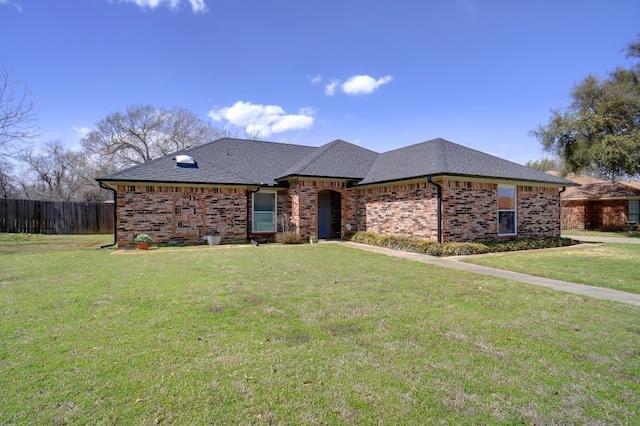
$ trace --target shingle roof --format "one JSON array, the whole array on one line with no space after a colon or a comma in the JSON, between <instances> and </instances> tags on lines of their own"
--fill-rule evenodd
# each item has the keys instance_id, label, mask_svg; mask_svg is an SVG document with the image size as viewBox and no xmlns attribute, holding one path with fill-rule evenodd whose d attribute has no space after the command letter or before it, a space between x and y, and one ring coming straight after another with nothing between
<instances>
[{"instance_id":1,"label":"shingle roof","mask_svg":"<svg viewBox=\"0 0 640 426\"><path fill-rule=\"evenodd\" d=\"M191 149L182 151L102 177L99 181L123 181L255 185L272 185L288 177L297 176L330 177L358 181L358 185L395 181L437 175L453 175L511 179L554 184L562 186L574 185L572 182L475 150L441 139L436 139L387 152L381 154L341 140L336 140L320 147L316 147L231 138L224 138ZM198 167L178 167L174 159L179 154L189 155L195 159Z\"/></svg>"},{"instance_id":2,"label":"shingle roof","mask_svg":"<svg viewBox=\"0 0 640 426\"><path fill-rule=\"evenodd\" d=\"M565 192L561 194L563 200L605 199L620 198L640 198L640 188L636 188L624 182L613 182L601 181L603 182L585 184L579 187L569 188Z\"/></svg>"},{"instance_id":3,"label":"shingle roof","mask_svg":"<svg viewBox=\"0 0 640 426\"><path fill-rule=\"evenodd\" d=\"M365 177L359 185L438 175L451 175L484 177L519 180L564 185L574 185L570 181L535 170L443 139L439 138L380 154Z\"/></svg>"},{"instance_id":4,"label":"shingle roof","mask_svg":"<svg viewBox=\"0 0 640 426\"><path fill-rule=\"evenodd\" d=\"M375 152L341 140L335 140L314 150L301 160L296 163L286 171L278 178L284 178L290 176L308 176L346 178L346 179L359 180L366 174L379 154Z\"/></svg>"},{"instance_id":5,"label":"shingle roof","mask_svg":"<svg viewBox=\"0 0 640 426\"><path fill-rule=\"evenodd\" d=\"M182 151L169 155L99 178L100 181L129 181L191 183L270 185L276 184L275 178L282 175L295 162L300 161L318 148L314 147L252 140L224 138L191 149ZM198 167L178 167L174 159L177 154L189 155L195 159Z\"/></svg>"}]
</instances>

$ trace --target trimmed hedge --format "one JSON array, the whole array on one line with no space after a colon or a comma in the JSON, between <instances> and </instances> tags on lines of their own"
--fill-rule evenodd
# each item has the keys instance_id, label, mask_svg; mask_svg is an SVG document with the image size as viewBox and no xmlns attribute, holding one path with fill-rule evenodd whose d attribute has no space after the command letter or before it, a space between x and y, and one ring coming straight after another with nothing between
<instances>
[{"instance_id":1,"label":"trimmed hedge","mask_svg":"<svg viewBox=\"0 0 640 426\"><path fill-rule=\"evenodd\" d=\"M423 239L389 235L380 235L368 232L357 232L344 237L349 241L404 251L420 253L436 256L451 256L481 254L496 252L537 249L569 246L579 243L569 238L553 237L538 237L516 238L505 240L485 240L474 242L450 242L440 243Z\"/></svg>"}]
</instances>

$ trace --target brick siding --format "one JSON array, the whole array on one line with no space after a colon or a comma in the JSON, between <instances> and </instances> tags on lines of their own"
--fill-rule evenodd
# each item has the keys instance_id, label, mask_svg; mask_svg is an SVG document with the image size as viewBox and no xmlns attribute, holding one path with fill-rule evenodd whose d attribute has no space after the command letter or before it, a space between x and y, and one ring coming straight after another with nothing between
<instances>
[{"instance_id":1,"label":"brick siding","mask_svg":"<svg viewBox=\"0 0 640 426\"><path fill-rule=\"evenodd\" d=\"M415 184L393 185L357 190L357 230L363 230L379 234L394 235L402 235L430 239L437 239L437 194L435 186L424 182Z\"/></svg>"},{"instance_id":2,"label":"brick siding","mask_svg":"<svg viewBox=\"0 0 640 426\"><path fill-rule=\"evenodd\" d=\"M471 182L449 180L440 182L442 188L443 220L442 233L443 231L442 241L471 241L497 237L498 229L498 204L497 199L498 185L493 183Z\"/></svg>"},{"instance_id":3,"label":"brick siding","mask_svg":"<svg viewBox=\"0 0 640 426\"><path fill-rule=\"evenodd\" d=\"M217 188L117 185L117 222L118 244L119 248L135 247L134 237L140 233L146 233L153 237L153 245L190 245L204 243L202 236L214 231L221 234L223 243L242 241L246 240L247 220L247 198L245 189Z\"/></svg>"},{"instance_id":4,"label":"brick siding","mask_svg":"<svg viewBox=\"0 0 640 426\"><path fill-rule=\"evenodd\" d=\"M150 234L156 245L181 245L204 244L203 236L214 231L221 234L223 243L246 241L248 236L259 241L274 241L275 233L251 233L251 192L245 188L218 188L130 185L117 185L117 213L118 245L123 248L135 246L134 237L140 233ZM300 179L292 181L289 189L279 189L277 195L278 231L283 220L289 220L294 231L304 239L318 232L318 193L332 190L331 207L332 236L342 236L347 232L346 225L352 225L351 232L363 230L381 234L406 236L437 240L437 188L426 182L409 183L367 188L348 188L345 181ZM469 241L497 237L497 184L493 183L447 180L442 182L442 225L443 241ZM554 236L560 234L559 192L554 188L530 187L517 186L517 228L519 236Z\"/></svg>"},{"instance_id":5,"label":"brick siding","mask_svg":"<svg viewBox=\"0 0 640 426\"><path fill-rule=\"evenodd\" d=\"M549 236L560 236L561 231L560 214L560 197L558 188L519 186L517 188L517 201L518 235L522 237Z\"/></svg>"},{"instance_id":6,"label":"brick siding","mask_svg":"<svg viewBox=\"0 0 640 426\"><path fill-rule=\"evenodd\" d=\"M562 217L563 229L583 229L624 230L628 229L629 213L629 201L625 199L617 200L568 200L563 202Z\"/></svg>"},{"instance_id":7,"label":"brick siding","mask_svg":"<svg viewBox=\"0 0 640 426\"><path fill-rule=\"evenodd\" d=\"M371 188L358 191L358 229L380 234L409 236L437 240L437 194L436 187L425 182L420 183ZM439 182L442 187L442 241L471 241L498 237L498 210L497 197L498 185L493 183L448 180ZM517 186L517 230L519 236L557 236L560 232L560 223L559 194L557 189L551 188Z\"/></svg>"}]
</instances>

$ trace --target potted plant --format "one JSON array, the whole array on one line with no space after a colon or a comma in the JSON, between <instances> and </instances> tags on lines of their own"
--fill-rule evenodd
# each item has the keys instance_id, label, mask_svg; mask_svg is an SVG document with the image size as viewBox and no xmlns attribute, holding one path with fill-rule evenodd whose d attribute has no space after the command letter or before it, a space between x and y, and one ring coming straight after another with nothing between
<instances>
[{"instance_id":1,"label":"potted plant","mask_svg":"<svg viewBox=\"0 0 640 426\"><path fill-rule=\"evenodd\" d=\"M221 238L222 238L221 234L215 231L206 234L205 237L209 245L217 245L221 244Z\"/></svg>"},{"instance_id":2,"label":"potted plant","mask_svg":"<svg viewBox=\"0 0 640 426\"><path fill-rule=\"evenodd\" d=\"M137 244L138 249L143 250L147 250L149 246L149 243L152 242L152 238L147 234L140 234L135 237L135 241Z\"/></svg>"},{"instance_id":3,"label":"potted plant","mask_svg":"<svg viewBox=\"0 0 640 426\"><path fill-rule=\"evenodd\" d=\"M317 241L317 236L315 234L311 234L309 239L310 243L310 244L314 244L317 243L318 239Z\"/></svg>"}]
</instances>

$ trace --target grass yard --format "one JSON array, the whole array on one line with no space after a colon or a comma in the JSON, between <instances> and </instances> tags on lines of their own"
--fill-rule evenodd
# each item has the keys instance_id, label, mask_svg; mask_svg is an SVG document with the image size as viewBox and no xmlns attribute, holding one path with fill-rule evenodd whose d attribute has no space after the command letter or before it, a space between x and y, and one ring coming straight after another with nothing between
<instances>
[{"instance_id":1,"label":"grass yard","mask_svg":"<svg viewBox=\"0 0 640 426\"><path fill-rule=\"evenodd\" d=\"M465 259L466 262L560 280L619 290L633 293L640 294L640 245L634 244L604 244L599 246L580 246L567 249L501 253L482 257Z\"/></svg>"},{"instance_id":2,"label":"grass yard","mask_svg":"<svg viewBox=\"0 0 640 426\"><path fill-rule=\"evenodd\" d=\"M19 237L0 234L0 424L425 424L633 424L640 418L640 311L637 307L578 296L351 249L340 245L202 247L113 254L113 250L94 250L111 237Z\"/></svg>"},{"instance_id":3,"label":"grass yard","mask_svg":"<svg viewBox=\"0 0 640 426\"><path fill-rule=\"evenodd\" d=\"M602 237L625 238L640 238L640 231L600 231L584 230L571 229L567 230L563 230L561 235L570 237L573 236L585 236Z\"/></svg>"}]
</instances>

